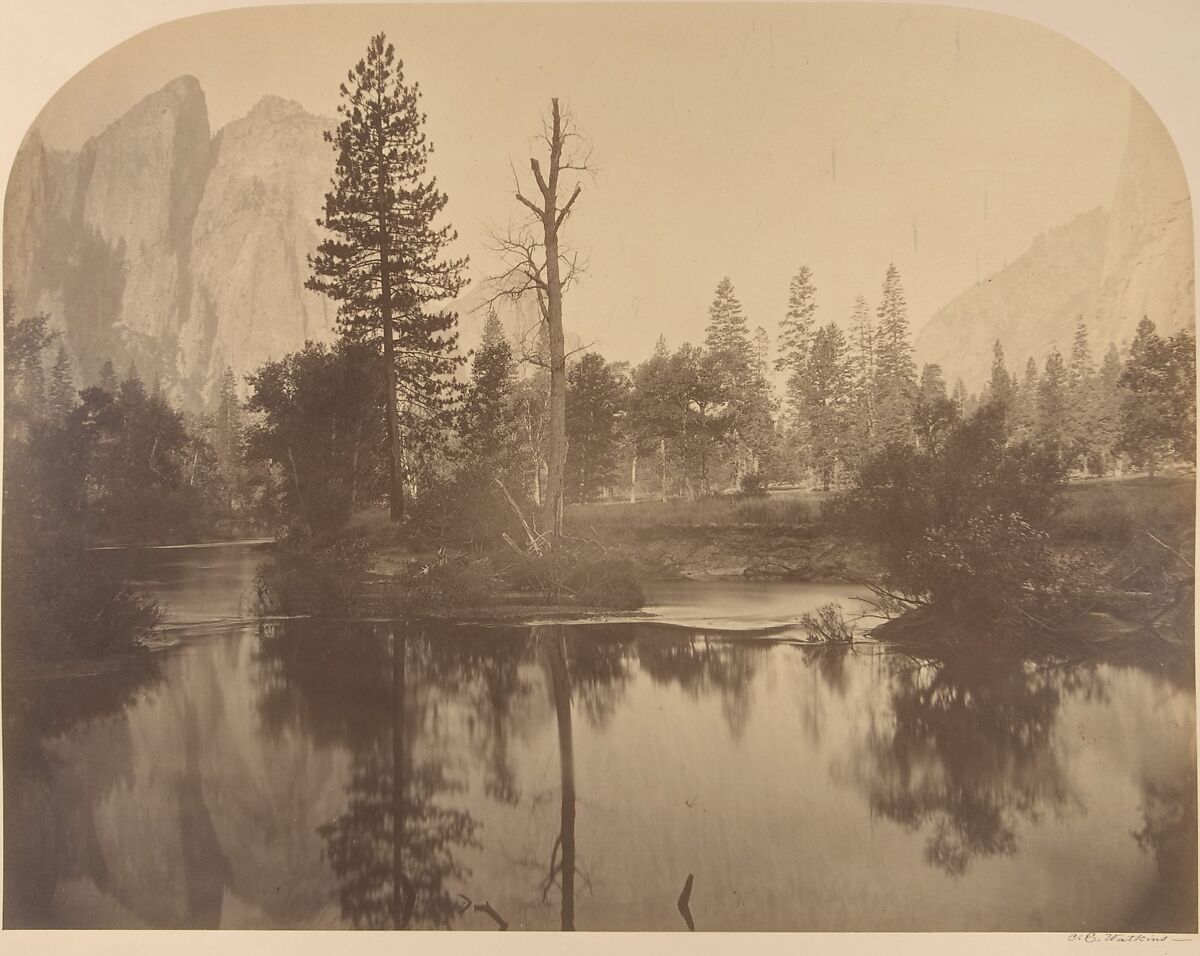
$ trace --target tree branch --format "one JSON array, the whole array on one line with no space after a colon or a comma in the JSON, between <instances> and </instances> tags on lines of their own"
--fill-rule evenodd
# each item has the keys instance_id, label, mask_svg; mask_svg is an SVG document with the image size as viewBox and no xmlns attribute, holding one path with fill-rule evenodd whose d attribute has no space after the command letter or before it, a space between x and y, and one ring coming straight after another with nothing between
<instances>
[{"instance_id":1,"label":"tree branch","mask_svg":"<svg viewBox=\"0 0 1200 956\"><path fill-rule=\"evenodd\" d=\"M555 221L555 228L561 226L581 192L581 185L577 183L571 197L559 212Z\"/></svg>"}]
</instances>

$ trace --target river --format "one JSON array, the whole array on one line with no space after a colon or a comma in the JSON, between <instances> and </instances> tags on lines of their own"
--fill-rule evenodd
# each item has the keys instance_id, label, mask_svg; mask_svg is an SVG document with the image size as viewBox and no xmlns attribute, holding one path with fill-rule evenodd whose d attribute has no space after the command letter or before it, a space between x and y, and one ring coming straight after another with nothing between
<instances>
[{"instance_id":1,"label":"river","mask_svg":"<svg viewBox=\"0 0 1200 956\"><path fill-rule=\"evenodd\" d=\"M254 571L268 552L236 545L118 554L129 576L167 605L169 648L153 653L154 667L5 687L5 927L392 928L654 930L782 930L1196 931L1196 789L1195 698L1192 675L1109 665L1043 667L976 659L926 663L879 645L799 646L786 625L828 600L857 598L853 587L750 583L663 585L651 593L658 622L509 627L253 620Z\"/></svg>"}]
</instances>

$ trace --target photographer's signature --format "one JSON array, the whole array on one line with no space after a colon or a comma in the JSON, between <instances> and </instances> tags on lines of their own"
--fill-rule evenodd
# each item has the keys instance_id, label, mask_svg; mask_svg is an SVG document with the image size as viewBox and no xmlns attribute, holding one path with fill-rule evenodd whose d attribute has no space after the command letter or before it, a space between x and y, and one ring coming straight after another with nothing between
<instances>
[{"instance_id":1,"label":"photographer's signature","mask_svg":"<svg viewBox=\"0 0 1200 956\"><path fill-rule=\"evenodd\" d=\"M1117 933L1071 933L1068 937L1068 942L1103 943L1156 943L1172 941L1184 942L1191 941L1194 937L1186 936L1174 936L1166 934Z\"/></svg>"}]
</instances>

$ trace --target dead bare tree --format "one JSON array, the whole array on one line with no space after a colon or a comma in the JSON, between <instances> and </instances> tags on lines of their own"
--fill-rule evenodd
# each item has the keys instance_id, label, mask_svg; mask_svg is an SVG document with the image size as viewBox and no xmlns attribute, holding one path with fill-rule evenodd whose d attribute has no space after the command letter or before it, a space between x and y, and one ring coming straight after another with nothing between
<instances>
[{"instance_id":1,"label":"dead bare tree","mask_svg":"<svg viewBox=\"0 0 1200 956\"><path fill-rule=\"evenodd\" d=\"M494 247L504 263L504 269L490 280L495 293L489 301L500 299L516 300L531 295L536 299L545 334L550 375L549 419L546 460L547 476L539 516L539 529L555 542L562 532L563 491L566 454L566 355L563 322L563 296L580 273L579 255L567 251L560 241L560 232L582 190L580 175L588 171L588 152L568 115L560 109L558 98L552 98L550 120L544 120L541 138L548 150L548 168L544 170L538 158L530 158L530 167L539 196L532 200L523 193L518 177L514 196L531 214L529 218L503 235L493 235ZM572 186L566 202L559 202L568 185ZM572 184L563 183L564 174L571 178Z\"/></svg>"}]
</instances>

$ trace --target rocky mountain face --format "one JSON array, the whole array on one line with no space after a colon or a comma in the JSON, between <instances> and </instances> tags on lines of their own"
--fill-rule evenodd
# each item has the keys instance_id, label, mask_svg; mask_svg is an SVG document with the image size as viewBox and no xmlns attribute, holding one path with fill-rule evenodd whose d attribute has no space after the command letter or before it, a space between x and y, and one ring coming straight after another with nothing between
<instances>
[{"instance_id":1,"label":"rocky mountain face","mask_svg":"<svg viewBox=\"0 0 1200 956\"><path fill-rule=\"evenodd\" d=\"M168 392L195 410L210 405L225 366L240 376L312 339L333 338L335 309L330 301L304 289L308 255L320 240L317 219L332 170L332 153L321 134L332 122L307 113L298 104L268 95L246 115L211 134L204 93L196 79L185 75L145 99L75 153L48 149L32 131L17 156L5 197L3 243L4 278L20 316L45 311L62 330L82 383L93 381L103 360L111 357L119 370L134 361L145 380L158 378ZM987 379L993 341L1001 340L1011 370L1020 372L1030 355L1040 363L1051 346L1067 351L1079 317L1090 325L1094 353L1129 340L1141 315L1149 315L1167 333L1195 324L1192 223L1188 185L1170 137L1145 102L1134 93L1128 145L1112 206L1091 211L1038 238L1026 253L943 308L917 334L918 361L941 363L949 383L960 377L974 390ZM467 289L458 310L465 316L483 300ZM470 321L464 323L464 347L476 330Z\"/></svg>"},{"instance_id":2,"label":"rocky mountain face","mask_svg":"<svg viewBox=\"0 0 1200 956\"><path fill-rule=\"evenodd\" d=\"M1030 356L1041 365L1052 346L1068 354L1077 321L1082 318L1089 328L1093 356L1100 357L1110 344L1127 345L1141 317L1149 316L1164 334L1195 326L1194 253L1190 197L1185 175L1170 136L1145 101L1133 92L1128 139L1112 207L1090 211L1036 239L1031 248L1004 269L971 288L934 315L915 337L918 362L940 363L950 383L960 376L969 389L978 390L988 378L994 341L1000 340L1009 370L1020 374Z\"/></svg>"},{"instance_id":3,"label":"rocky mountain face","mask_svg":"<svg viewBox=\"0 0 1200 956\"><path fill-rule=\"evenodd\" d=\"M82 382L92 382L105 359L112 358L119 369L134 361L145 380L159 379L165 389L191 408L209 405L227 364L240 376L312 339L332 337L335 310L329 301L303 289L307 254L314 250L320 235L315 223L332 169L332 157L321 133L330 123L279 97L264 97L249 114L211 135L204 93L195 77L180 77L142 101L75 153L50 150L33 131L17 156L6 193L3 244L6 287L12 291L19 316L46 311L64 334Z\"/></svg>"}]
</instances>

